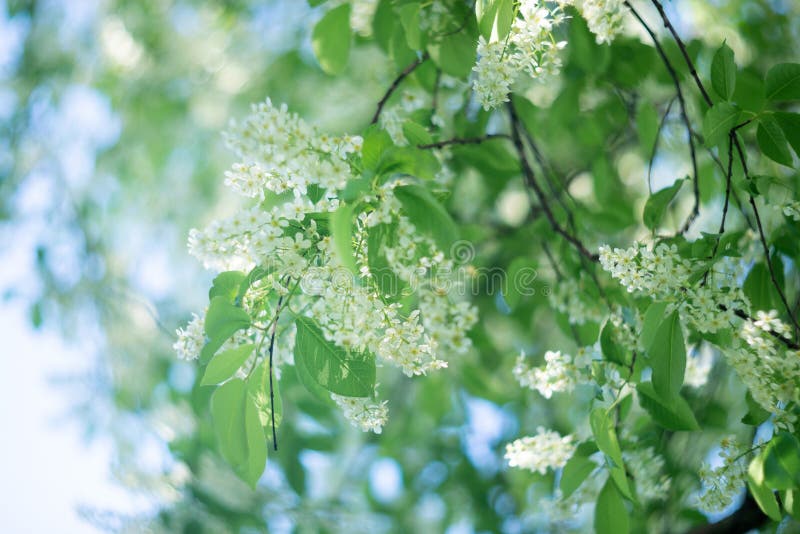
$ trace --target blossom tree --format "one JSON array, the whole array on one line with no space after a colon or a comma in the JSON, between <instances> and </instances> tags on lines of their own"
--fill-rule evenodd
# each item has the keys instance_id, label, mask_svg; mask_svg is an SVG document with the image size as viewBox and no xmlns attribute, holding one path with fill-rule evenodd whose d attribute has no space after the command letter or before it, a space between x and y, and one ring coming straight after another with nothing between
<instances>
[{"instance_id":1,"label":"blossom tree","mask_svg":"<svg viewBox=\"0 0 800 534\"><path fill-rule=\"evenodd\" d=\"M461 194L456 183L491 154L521 180L530 205L527 217L536 234L514 262L549 263L558 289L548 298L566 339L537 340L551 347L542 358L522 351L512 373L520 384L553 401L572 394L574 416L557 431L544 428L506 445L508 465L553 477L552 522L570 522L583 507L593 506L597 532L635 531L652 509L721 512L746 488L766 521L797 513L793 499L800 470L800 446L795 435L800 374L795 271L798 211L791 148L800 148L793 101L800 100L800 63L780 63L738 87L734 50L721 42L704 77L660 2L651 3L668 34L659 37L638 7L623 1L478 1L477 3L358 2L331 5L314 28L312 45L321 68L335 76L347 66L352 27L362 35L371 33L361 18L372 18L372 35L400 70L361 135L328 136L268 99L240 123L233 121L226 139L240 161L226 175L226 185L253 201L233 215L189 236L189 252L217 271L208 308L180 331L175 349L182 358L200 358L202 386L217 384L210 403L221 453L247 482L257 483L267 455L265 433L277 450L282 403L277 380L292 367L310 394L333 401L356 427L379 434L389 422L387 402L378 400L376 368L397 366L409 377L440 372L471 348L469 331L480 318L469 298L480 270L458 255L459 229L440 199ZM747 441L728 436L721 441L721 464L696 466L674 453L696 434L708 434L714 426L694 413L714 367L729 369L746 396L747 412L730 430ZM684 131L674 134L687 146L688 174L655 191L651 182L658 146L675 101ZM500 297L496 305L512 313L530 292L512 261L502 285L481 288ZM591 153L573 158L538 142L571 122ZM639 148L646 154L637 170L650 192L643 198L617 176L622 158ZM652 95L639 89L660 69L667 73L673 89ZM540 87L562 82L563 92L548 105ZM564 72L565 53L576 58L571 71ZM409 89L399 100L393 97L405 83ZM642 73L636 62L655 62ZM648 45L630 36L644 33Z\"/></svg>"},{"instance_id":2,"label":"blossom tree","mask_svg":"<svg viewBox=\"0 0 800 534\"><path fill-rule=\"evenodd\" d=\"M795 528L800 520L800 448L797 416L800 409L800 186L797 173L800 139L797 7L734 5L741 13L688 1L668 5L656 0L402 0L315 1L303 22L311 46L289 62L300 67L261 91L249 110L235 109L222 137L234 160L215 180L225 200L189 214L188 251L211 275L208 296L168 342L178 356L164 366L189 372L190 387L168 393L188 424L168 440L170 453L186 469L169 483L180 493L148 527L191 530L199 520L213 531L320 529L442 531L466 521L473 531L692 532ZM407 496L383 503L367 485L358 455L390 457L401 469ZM312 494L310 480L323 470L308 463L317 449L332 456L328 495ZM332 93L343 101L321 112L312 103ZM498 427L485 444L473 430Z\"/></svg>"}]
</instances>

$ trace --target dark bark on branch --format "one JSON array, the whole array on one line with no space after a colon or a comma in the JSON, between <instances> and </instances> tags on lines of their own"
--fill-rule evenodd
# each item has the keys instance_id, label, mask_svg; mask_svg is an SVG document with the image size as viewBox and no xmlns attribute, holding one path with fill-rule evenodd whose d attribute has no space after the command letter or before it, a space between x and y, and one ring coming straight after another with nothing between
<instances>
[{"instance_id":1,"label":"dark bark on branch","mask_svg":"<svg viewBox=\"0 0 800 534\"><path fill-rule=\"evenodd\" d=\"M384 106L403 80L415 70L420 65L427 60L429 56L427 52L421 56L406 67L394 80L387 91L378 103L377 107L370 124L374 124L377 123Z\"/></svg>"},{"instance_id":2,"label":"dark bark on branch","mask_svg":"<svg viewBox=\"0 0 800 534\"><path fill-rule=\"evenodd\" d=\"M693 207L687 219L679 231L678 235L684 234L689 228L699 214L700 193L699 190L699 177L697 161L692 129L686 108L686 104L678 75L652 29L627 0L625 4L637 20L649 35L671 78L675 87L681 112L681 116L687 131L690 154L693 171L693 186L694 202Z\"/></svg>"},{"instance_id":3,"label":"dark bark on branch","mask_svg":"<svg viewBox=\"0 0 800 534\"><path fill-rule=\"evenodd\" d=\"M521 125L513 104L509 101L508 106L510 118L512 140L519 157L525 181L529 188L533 190L545 215L554 231L560 235L576 248L579 253L588 259L594 262L598 261L599 256L589 251L586 247L579 239L568 232L562 227L556 219L549 205L543 190L536 180L534 172L527 158L522 138L520 134Z\"/></svg>"},{"instance_id":4,"label":"dark bark on branch","mask_svg":"<svg viewBox=\"0 0 800 534\"><path fill-rule=\"evenodd\" d=\"M417 148L422 149L431 149L442 148L446 146L457 145L462 145L479 144L492 139L510 139L509 135L500 133L502 134L489 134L480 137L464 138L454 138L427 144L417 145Z\"/></svg>"}]
</instances>

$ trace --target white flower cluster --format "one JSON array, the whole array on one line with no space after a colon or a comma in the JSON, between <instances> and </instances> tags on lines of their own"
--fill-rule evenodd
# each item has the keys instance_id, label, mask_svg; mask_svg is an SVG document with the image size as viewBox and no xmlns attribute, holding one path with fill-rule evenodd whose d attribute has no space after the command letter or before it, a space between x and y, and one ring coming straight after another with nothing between
<instances>
[{"instance_id":1,"label":"white flower cluster","mask_svg":"<svg viewBox=\"0 0 800 534\"><path fill-rule=\"evenodd\" d=\"M747 464L746 457L747 448L732 436L722 439L720 446L720 457L723 463L714 469L709 464L703 464L699 472L702 484L702 491L698 498L698 507L703 511L710 513L718 512L728 507L736 496L741 492L745 485Z\"/></svg>"},{"instance_id":2,"label":"white flower cluster","mask_svg":"<svg viewBox=\"0 0 800 534\"><path fill-rule=\"evenodd\" d=\"M554 392L572 392L576 385L587 382L591 380L591 373L589 367L592 361L592 353L585 348L581 348L574 359L569 355L559 352L547 351L544 356L545 366L532 367L527 364L524 353L521 353L516 362L513 372L521 386L536 390L543 396L549 399Z\"/></svg>"},{"instance_id":3,"label":"white flower cluster","mask_svg":"<svg viewBox=\"0 0 800 534\"><path fill-rule=\"evenodd\" d=\"M511 467L517 467L544 474L549 469L555 469L563 467L575 452L576 447L573 443L573 435L560 436L557 432L546 429L540 426L537 430L537 435L520 438L506 445L505 457Z\"/></svg>"},{"instance_id":4,"label":"white flower cluster","mask_svg":"<svg viewBox=\"0 0 800 534\"><path fill-rule=\"evenodd\" d=\"M401 117L397 109L393 108L389 108L384 110L381 114L379 119L379 123L382 129L388 133L394 144L398 146L406 146L408 142L403 131L403 124L405 119Z\"/></svg>"},{"instance_id":5,"label":"white flower cluster","mask_svg":"<svg viewBox=\"0 0 800 534\"><path fill-rule=\"evenodd\" d=\"M558 74L562 66L560 51L567 45L567 41L556 38L557 29L568 17L563 10L566 6L575 4L599 43L609 43L621 32L623 20L627 11L622 0L557 0L553 1L539 0L522 0L519 7L519 15L513 22L507 39L498 39L493 35L488 41L481 36L477 49L478 61L473 69L475 76L473 87L484 109L491 109L508 100L510 89L520 73L525 72L531 79L541 79Z\"/></svg>"},{"instance_id":6,"label":"white flower cluster","mask_svg":"<svg viewBox=\"0 0 800 534\"><path fill-rule=\"evenodd\" d=\"M665 465L663 457L657 454L653 447L636 447L623 452L623 458L626 468L636 482L636 492L638 497L645 501L661 501L667 498L671 483L669 477L662 473Z\"/></svg>"},{"instance_id":7,"label":"white flower cluster","mask_svg":"<svg viewBox=\"0 0 800 534\"><path fill-rule=\"evenodd\" d=\"M623 0L583 0L580 7L580 12L587 22L589 29L595 36L598 44L611 43L616 36L620 34L623 28L624 18L628 11Z\"/></svg>"},{"instance_id":8,"label":"white flower cluster","mask_svg":"<svg viewBox=\"0 0 800 534\"><path fill-rule=\"evenodd\" d=\"M795 221L800 223L800 201L794 200L790 200L785 203L779 206L779 208L783 214L787 217L789 217Z\"/></svg>"},{"instance_id":9,"label":"white flower cluster","mask_svg":"<svg viewBox=\"0 0 800 534\"><path fill-rule=\"evenodd\" d=\"M782 409L786 403L795 399L800 378L800 351L787 350L771 334L787 335L790 328L778 318L776 311L757 311L755 321L749 319L741 320L736 317L735 310L750 311L750 304L740 288L733 283L735 276L724 272L708 276L708 284L696 286L690 279L692 274L703 273L709 266L703 262L694 263L680 257L675 246L658 245L653 249L637 244L626 250L600 247L600 262L604 269L617 279L631 292L643 293L656 299L674 303L689 323L700 332L713 333L729 328L733 329L733 344L729 347L722 347L729 362L750 391L754 399L766 410L781 415L783 424L791 425L791 417Z\"/></svg>"},{"instance_id":10,"label":"white flower cluster","mask_svg":"<svg viewBox=\"0 0 800 534\"><path fill-rule=\"evenodd\" d=\"M477 49L478 61L473 69L475 76L473 87L484 109L491 109L508 100L510 88L520 72L524 72L534 79L557 73L562 66L559 51L566 45L566 41L557 41L553 33L554 28L566 19L560 5L536 0L523 0L519 8L520 17L515 18L507 40L493 40L487 41L481 36Z\"/></svg>"},{"instance_id":11,"label":"white flower cluster","mask_svg":"<svg viewBox=\"0 0 800 534\"><path fill-rule=\"evenodd\" d=\"M465 353L471 344L466 334L477 320L476 309L467 302L455 300L451 295L452 280L464 279L459 270L436 246L432 239L420 234L405 215L393 191L401 182L389 182L371 195L362 198L363 211L355 222L353 239L358 276L343 266L327 231L328 215L339 207L338 193L352 177L350 161L362 149L360 136L331 137L310 126L284 106L275 108L270 101L254 107L251 115L241 124L233 123L226 140L241 159L226 176L226 184L244 196L258 200L257 206L240 210L228 219L213 222L203 231L191 230L188 249L208 267L222 269L262 267L268 274L251 286L242 303L253 319L268 324L274 313L267 304L278 295L285 296L284 304L316 320L328 341L346 350L371 352L377 359L397 366L410 376L446 367L444 356ZM375 277L388 274L370 272L368 238L379 225L391 232L392 243L383 243L377 253L384 256L394 275L409 287L418 304L410 309L387 299ZM346 415L359 428L379 432L387 416L386 404L372 399L335 399ZM196 316L185 328L179 330L175 350L183 358L197 357L204 344L204 318ZM294 328L284 328L278 335L274 359L281 363L293 363ZM237 334L231 343L254 343L261 330L255 329Z\"/></svg>"},{"instance_id":12,"label":"white flower cluster","mask_svg":"<svg viewBox=\"0 0 800 534\"><path fill-rule=\"evenodd\" d=\"M388 416L388 401L376 402L368 398L363 398L345 397L331 393L331 397L343 412L344 417L351 422L351 424L365 432L371 431L377 434L381 434L383 425L387 422Z\"/></svg>"},{"instance_id":13,"label":"white flower cluster","mask_svg":"<svg viewBox=\"0 0 800 534\"><path fill-rule=\"evenodd\" d=\"M173 347L179 359L188 360L196 359L199 355L206 341L205 337L204 326L205 317L193 313L193 319L187 324L185 328L179 328L176 333L177 339Z\"/></svg>"},{"instance_id":14,"label":"white flower cluster","mask_svg":"<svg viewBox=\"0 0 800 534\"><path fill-rule=\"evenodd\" d=\"M373 32L372 24L374 15L378 5L378 0L350 0L351 8L350 25L355 32L363 36L370 36Z\"/></svg>"}]
</instances>

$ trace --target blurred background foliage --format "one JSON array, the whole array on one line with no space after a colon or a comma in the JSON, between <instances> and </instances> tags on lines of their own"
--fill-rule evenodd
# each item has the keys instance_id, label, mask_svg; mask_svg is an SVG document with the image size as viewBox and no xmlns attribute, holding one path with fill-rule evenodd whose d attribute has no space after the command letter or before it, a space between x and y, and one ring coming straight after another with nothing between
<instances>
[{"instance_id":1,"label":"blurred background foliage","mask_svg":"<svg viewBox=\"0 0 800 534\"><path fill-rule=\"evenodd\" d=\"M325 10L299 1L59 0L24 1L0 0L0 261L15 265L8 279L0 280L3 298L26 305L34 327L55 330L75 342L91 341L92 372L59 380L66 402L91 436L111 435L115 444L114 472L122 486L155 502L152 511L136 517L86 508L87 520L111 531L218 532L409 532L531 531L542 526L540 499L551 491L551 478L503 469L501 456L504 443L541 425L557 429L577 423L569 402L544 404L540 395L517 386L510 371L517 353L573 344L546 296L559 285L552 266L534 260L548 229L545 219L531 219L516 160L500 142L455 148L453 192L448 201L466 236L478 245L475 266L507 268L518 257L529 257L539 270L536 295L523 299L513 312L488 291L477 296L482 321L472 334L476 350L445 372L413 381L389 379L390 422L380 436L363 434L303 392L292 373L285 373L281 388L286 412L279 444L255 493L246 487L217 456L207 416L207 397L195 386L194 365L176 360L171 347L176 327L203 304L211 276L185 252L187 231L229 211L235 200L222 186L222 175L232 161L219 135L230 117L243 117L250 103L269 97L333 133L362 131L381 96L405 63L390 53L383 37L357 36L345 74L334 78L322 73L311 50L310 30ZM650 43L635 25L611 46L597 46L580 18L570 21L569 50L561 79L527 88L522 115L557 175L563 177L578 202L577 227L598 229L620 245L630 240L648 189L643 177L660 113L674 90ZM740 101L773 63L800 58L800 5L790 0L734 0L723 2L680 0L667 5L700 70L707 74L713 52L725 38L740 65ZM676 107L666 123L653 183L662 186L687 172L686 145ZM702 424L717 420L721 429L745 410L741 386L722 376L706 395ZM482 133L493 117L478 108L467 93L445 101L462 135ZM706 156L701 161L701 189L707 202L721 192L720 172ZM420 67L396 97L429 87L432 73ZM674 454L690 452L699 460L718 435L703 443L672 442ZM694 118L701 116L697 92L687 89ZM654 512L650 529L679 512ZM577 260L560 267L568 275L584 268ZM658 20L647 3L641 7L655 29ZM668 55L678 58L679 50L664 39ZM676 492L697 481L675 482Z\"/></svg>"}]
</instances>

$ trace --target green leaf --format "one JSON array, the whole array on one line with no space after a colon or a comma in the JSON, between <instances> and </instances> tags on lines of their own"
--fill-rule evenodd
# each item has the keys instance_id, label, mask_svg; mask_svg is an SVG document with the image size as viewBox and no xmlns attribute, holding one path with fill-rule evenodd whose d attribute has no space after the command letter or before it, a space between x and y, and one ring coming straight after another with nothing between
<instances>
[{"instance_id":1,"label":"green leaf","mask_svg":"<svg viewBox=\"0 0 800 534\"><path fill-rule=\"evenodd\" d=\"M433 139L430 134L422 125L410 120L406 120L403 124L403 133L411 146L425 145L433 143Z\"/></svg>"},{"instance_id":2,"label":"green leaf","mask_svg":"<svg viewBox=\"0 0 800 534\"><path fill-rule=\"evenodd\" d=\"M609 361L623 365L628 365L630 360L628 352L617 342L618 334L616 328L610 320L607 320L600 334L600 343L603 356Z\"/></svg>"},{"instance_id":3,"label":"green leaf","mask_svg":"<svg viewBox=\"0 0 800 534\"><path fill-rule=\"evenodd\" d=\"M622 496L614 483L609 478L598 495L595 511L594 522L595 534L625 534L630 531L629 518L629 514L625 506Z\"/></svg>"},{"instance_id":4,"label":"green leaf","mask_svg":"<svg viewBox=\"0 0 800 534\"><path fill-rule=\"evenodd\" d=\"M452 244L456 241L458 234L458 229L449 214L426 188L416 185L397 186L394 190L395 195L402 205L406 215L419 231L431 235L442 252L449 255Z\"/></svg>"},{"instance_id":5,"label":"green leaf","mask_svg":"<svg viewBox=\"0 0 800 534\"><path fill-rule=\"evenodd\" d=\"M609 467L611 478L625 497L632 501L635 501L627 481L622 454L614 424L607 411L603 408L594 408L590 414L590 425L598 447L606 456L610 463Z\"/></svg>"},{"instance_id":6,"label":"green leaf","mask_svg":"<svg viewBox=\"0 0 800 534\"><path fill-rule=\"evenodd\" d=\"M245 385L243 381L237 378L229 381L216 389L211 397L211 411L216 435L221 455L238 473L243 465L248 462L248 440L245 419Z\"/></svg>"},{"instance_id":7,"label":"green leaf","mask_svg":"<svg viewBox=\"0 0 800 534\"><path fill-rule=\"evenodd\" d=\"M598 465L587 457L576 454L566 462L561 474L560 488L565 499L569 497L598 466Z\"/></svg>"},{"instance_id":8,"label":"green leaf","mask_svg":"<svg viewBox=\"0 0 800 534\"><path fill-rule=\"evenodd\" d=\"M750 301L754 309L763 310L780 309L780 298L773 286L768 266L762 261L753 265L744 282L742 289ZM776 265L775 271L777 280L779 285L783 286L783 272L782 268L779 270Z\"/></svg>"},{"instance_id":9,"label":"green leaf","mask_svg":"<svg viewBox=\"0 0 800 534\"><path fill-rule=\"evenodd\" d=\"M233 304L238 296L240 287L242 283L248 277L245 273L238 271L227 271L219 274L213 279L212 286L209 291L209 301L217 296L223 297Z\"/></svg>"},{"instance_id":10,"label":"green leaf","mask_svg":"<svg viewBox=\"0 0 800 534\"><path fill-rule=\"evenodd\" d=\"M758 426L769 418L770 413L758 404L753 398L750 392L748 390L745 398L748 408L748 412L741 420L742 423L754 426Z\"/></svg>"},{"instance_id":11,"label":"green leaf","mask_svg":"<svg viewBox=\"0 0 800 534\"><path fill-rule=\"evenodd\" d=\"M390 136L387 132L376 125L372 125L365 131L363 144L361 154L363 167L367 170L377 171L385 153L394 146Z\"/></svg>"},{"instance_id":12,"label":"green leaf","mask_svg":"<svg viewBox=\"0 0 800 534\"><path fill-rule=\"evenodd\" d=\"M797 154L800 155L800 114L796 113L782 112L775 112L774 116L783 132L787 140Z\"/></svg>"},{"instance_id":13,"label":"green leaf","mask_svg":"<svg viewBox=\"0 0 800 534\"><path fill-rule=\"evenodd\" d=\"M272 423L272 419L271 415L273 402L270 395L269 367L268 360L262 360L250 375L247 385L247 391L253 403L257 409L263 431L268 440L272 438L271 427ZM275 421L276 427L280 425L282 421L282 399L280 394L279 381L273 380L272 385L274 401L275 417Z\"/></svg>"},{"instance_id":14,"label":"green leaf","mask_svg":"<svg viewBox=\"0 0 800 534\"><path fill-rule=\"evenodd\" d=\"M267 445L264 432L258 408L255 404L253 398L249 395L245 395L245 430L247 442L247 461L240 469L240 476L254 489L257 483L264 471L267 458Z\"/></svg>"},{"instance_id":15,"label":"green leaf","mask_svg":"<svg viewBox=\"0 0 800 534\"><path fill-rule=\"evenodd\" d=\"M712 147L717 145L726 140L731 130L738 125L741 114L740 109L735 105L725 102L721 102L716 104L706 112L703 124L703 133L707 147Z\"/></svg>"},{"instance_id":16,"label":"green leaf","mask_svg":"<svg viewBox=\"0 0 800 534\"><path fill-rule=\"evenodd\" d=\"M781 501L785 510L795 519L800 519L800 492L797 490L788 490L781 493Z\"/></svg>"},{"instance_id":17,"label":"green leaf","mask_svg":"<svg viewBox=\"0 0 800 534\"><path fill-rule=\"evenodd\" d=\"M774 66L767 72L765 88L767 99L771 101L792 100L800 100L800 64L796 63L782 63Z\"/></svg>"},{"instance_id":18,"label":"green leaf","mask_svg":"<svg viewBox=\"0 0 800 534\"><path fill-rule=\"evenodd\" d=\"M479 27L481 35L489 42L496 42L504 40L508 34L512 25L514 16L514 11L513 0L485 0L476 2L476 12L479 22Z\"/></svg>"},{"instance_id":19,"label":"green leaf","mask_svg":"<svg viewBox=\"0 0 800 534\"><path fill-rule=\"evenodd\" d=\"M427 48L431 58L443 72L460 79L466 79L470 74L475 63L477 43L477 25L473 13L469 13L463 27L460 31L449 32L436 43L429 43Z\"/></svg>"},{"instance_id":20,"label":"green leaf","mask_svg":"<svg viewBox=\"0 0 800 534\"><path fill-rule=\"evenodd\" d=\"M782 518L779 506L772 490L768 488L765 482L763 456L757 455L751 462L748 469L747 480L747 484L750 492L763 512L771 519L779 522Z\"/></svg>"},{"instance_id":21,"label":"green leaf","mask_svg":"<svg viewBox=\"0 0 800 534\"><path fill-rule=\"evenodd\" d=\"M723 43L716 52L712 60L711 69L711 76L712 86L716 93L725 100L730 100L734 92L736 79L736 68L733 51L728 47L726 43Z\"/></svg>"},{"instance_id":22,"label":"green leaf","mask_svg":"<svg viewBox=\"0 0 800 534\"><path fill-rule=\"evenodd\" d=\"M236 379L219 388L212 398L212 409L214 428L220 447L220 452L238 476L254 488L263 473L267 457L267 445L264 430L252 398L243 391L242 380ZM226 393L224 388L229 387L236 387L236 391L230 390Z\"/></svg>"},{"instance_id":23,"label":"green leaf","mask_svg":"<svg viewBox=\"0 0 800 534\"><path fill-rule=\"evenodd\" d=\"M353 246L353 217L355 205L351 204L341 204L337 210L331 215L330 222L330 228L334 252L341 265L354 274L358 272L356 264Z\"/></svg>"},{"instance_id":24,"label":"green leaf","mask_svg":"<svg viewBox=\"0 0 800 534\"><path fill-rule=\"evenodd\" d=\"M687 401L682 396L676 396L668 403L663 402L659 396L655 391L651 382L642 382L637 385L637 389L640 404L651 416L656 423L669 430L677 431L686 430L684 431L698 430L700 428L692 411Z\"/></svg>"},{"instance_id":25,"label":"green leaf","mask_svg":"<svg viewBox=\"0 0 800 534\"><path fill-rule=\"evenodd\" d=\"M345 3L328 11L315 26L312 35L312 48L318 60L323 71L329 74L334 75L341 73L347 65L351 41L350 20L350 3Z\"/></svg>"},{"instance_id":26,"label":"green leaf","mask_svg":"<svg viewBox=\"0 0 800 534\"><path fill-rule=\"evenodd\" d=\"M774 436L763 451L765 484L772 489L784 490L796 488L800 479L800 444L794 436L786 432Z\"/></svg>"},{"instance_id":27,"label":"green leaf","mask_svg":"<svg viewBox=\"0 0 800 534\"><path fill-rule=\"evenodd\" d=\"M523 297L535 295L535 291L533 283L537 276L536 264L528 258L524 257L518 257L512 261L507 270L503 281L502 292L503 298L511 310L516 309Z\"/></svg>"},{"instance_id":28,"label":"green leaf","mask_svg":"<svg viewBox=\"0 0 800 534\"><path fill-rule=\"evenodd\" d=\"M400 21L405 31L405 35L408 46L413 50L419 50L423 48L423 35L420 30L420 3L409 3L397 9Z\"/></svg>"},{"instance_id":29,"label":"green leaf","mask_svg":"<svg viewBox=\"0 0 800 534\"><path fill-rule=\"evenodd\" d=\"M639 141L639 146L641 154L649 160L652 154L653 147L658 133L660 118L653 105L645 100L641 100L638 106L636 116L636 124Z\"/></svg>"},{"instance_id":30,"label":"green leaf","mask_svg":"<svg viewBox=\"0 0 800 534\"><path fill-rule=\"evenodd\" d=\"M764 154L772 160L787 166L791 167L793 162L791 153L788 147L787 140L782 129L776 119L769 115L764 115L759 120L757 131L757 140L759 147Z\"/></svg>"},{"instance_id":31,"label":"green leaf","mask_svg":"<svg viewBox=\"0 0 800 534\"><path fill-rule=\"evenodd\" d=\"M216 296L211 299L209 307L206 313L204 329L208 340L201 353L201 363L207 362L226 341L237 331L249 328L251 323L249 314L243 309L229 302L226 297Z\"/></svg>"},{"instance_id":32,"label":"green leaf","mask_svg":"<svg viewBox=\"0 0 800 534\"><path fill-rule=\"evenodd\" d=\"M212 385L220 383L231 377L245 362L252 353L255 346L254 344L246 344L220 353L213 357L209 363L205 371L201 381L201 385Z\"/></svg>"},{"instance_id":33,"label":"green leaf","mask_svg":"<svg viewBox=\"0 0 800 534\"><path fill-rule=\"evenodd\" d=\"M640 338L642 345L649 354L649 350L655 338L656 332L666 315L667 302L656 301L651 304L646 311L643 318Z\"/></svg>"},{"instance_id":34,"label":"green leaf","mask_svg":"<svg viewBox=\"0 0 800 534\"><path fill-rule=\"evenodd\" d=\"M649 351L653 385L655 391L665 404L673 401L678 395L683 382L686 363L686 352L679 314L676 310L660 324L656 331L654 340Z\"/></svg>"},{"instance_id":35,"label":"green leaf","mask_svg":"<svg viewBox=\"0 0 800 534\"><path fill-rule=\"evenodd\" d=\"M342 396L357 397L367 397L374 394L376 372L374 356L368 353L358 353L344 350L326 339L318 326L310 318L300 317L296 321L297 333L294 353L296 364L304 366L315 383L327 390Z\"/></svg>"},{"instance_id":36,"label":"green leaf","mask_svg":"<svg viewBox=\"0 0 800 534\"><path fill-rule=\"evenodd\" d=\"M658 191L650 195L645 205L643 215L643 221L646 227L653 231L657 229L669 205L675 197L680 189L685 180L677 179L674 184Z\"/></svg>"},{"instance_id":37,"label":"green leaf","mask_svg":"<svg viewBox=\"0 0 800 534\"><path fill-rule=\"evenodd\" d=\"M393 301L405 289L405 284L392 269L387 261L383 250L384 246L396 246L396 236L397 224L394 222L389 224L379 224L368 229L367 240L367 255L369 269L381 296Z\"/></svg>"}]
</instances>

